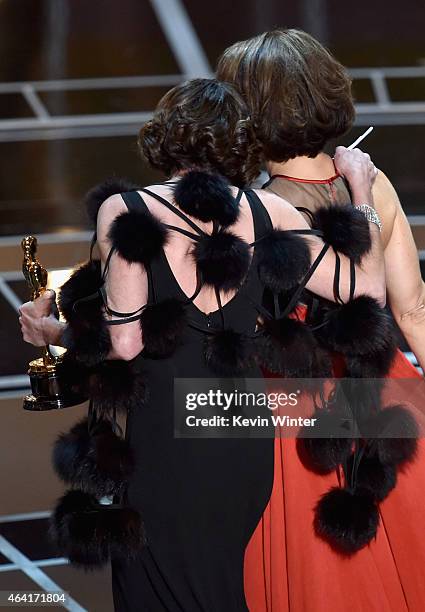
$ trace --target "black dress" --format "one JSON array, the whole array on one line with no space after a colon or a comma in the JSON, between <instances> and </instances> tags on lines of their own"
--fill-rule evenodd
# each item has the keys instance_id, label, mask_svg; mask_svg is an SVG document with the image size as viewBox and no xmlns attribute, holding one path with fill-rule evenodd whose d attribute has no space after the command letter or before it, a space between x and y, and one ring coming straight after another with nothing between
<instances>
[{"instance_id":1,"label":"black dress","mask_svg":"<svg viewBox=\"0 0 425 612\"><path fill-rule=\"evenodd\" d=\"M143 188L187 222L188 230L161 223L155 218L133 186L107 182L91 191L87 204L95 222L97 211L109 196L120 192L129 210L115 218L110 228L111 249L103 273L100 261L92 258L77 269L61 289L59 306L68 323L63 341L68 350L62 369L65 382L79 394L90 399L88 416L57 438L52 459L57 474L70 488L58 501L52 514L51 531L59 553L76 566L93 569L112 561L113 593L117 612L231 612L246 611L243 570L245 549L270 497L273 478L273 434L258 438L258 426L244 431L244 437L175 437L174 432L174 382L180 378L236 380L247 383L262 376L261 367L283 378L315 379L310 392L321 395L319 430L331 417L340 415L340 395L333 391L330 401L323 395L322 381L332 375L332 351L344 354L344 368L354 385L341 384L343 410L348 406L354 418L365 419L380 407L380 384L367 400L356 392L355 380L386 377L397 347L390 317L373 298L363 295L355 297L355 265L371 248L368 221L352 206L336 206L315 211L313 229L274 229L267 212L255 192L245 191L253 215L255 239L252 258L248 244L231 233L242 192L235 199L223 177L190 171L180 179L173 194L180 208ZM338 550L354 553L374 539L379 521L378 504L389 492L387 463L383 464L373 441L365 454L367 441L341 443L340 439L306 438L301 450L313 469L326 473L335 469L344 474L340 487L325 494L315 508L314 526L319 536ZM141 263L147 270L149 302L133 313L116 313L108 308L104 283L110 257L115 251L129 263ZM319 303L313 296L304 320L296 307L308 282L330 247L335 251L334 296L339 303L340 251L350 258L350 301L341 304ZM179 231L193 239L198 287L193 296L186 296L173 276L164 251L168 231ZM144 348L133 362L108 360L112 347L109 326L137 320L142 324ZM204 282L216 290L217 309L206 316L192 303ZM392 484L398 467L415 456L414 440L400 451L385 448L384 459L391 462ZM407 411L399 408L398 431L417 432L417 425ZM312 261L307 237L314 234L325 239L319 255ZM214 222L209 236L181 212L183 208L191 217ZM115 416L120 413L127 418L126 439L122 438ZM238 289L229 302L221 306L220 290ZM365 470L352 471L352 464L358 468L363 455L367 460ZM147 539L144 546L141 518ZM369 481L367 462L373 467Z\"/></svg>"},{"instance_id":2,"label":"black dress","mask_svg":"<svg viewBox=\"0 0 425 612\"><path fill-rule=\"evenodd\" d=\"M243 286L225 306L205 316L192 302L188 306L191 324L186 327L183 341L171 357L157 360L140 355L149 383L149 398L144 406L130 414L127 421L127 435L136 457L136 469L127 491L128 505L141 511L147 542L135 561L112 560L113 592L115 609L120 612L178 612L238 612L247 610L244 592L243 570L245 549L270 497L273 478L273 438L174 438L173 380L180 377L200 378L217 377L205 363L203 344L206 336L202 329L220 325L222 315L231 329L249 334L255 332L257 313L251 302L261 302L263 287L258 277L255 250ZM172 272L163 250L160 256L152 262L149 286L149 299L161 300L174 296L181 299L186 298ZM256 239L272 227L267 212L259 202L250 201ZM139 193L123 194L128 207L146 207ZM241 374L246 377L261 377L261 369L254 365Z\"/></svg>"}]
</instances>

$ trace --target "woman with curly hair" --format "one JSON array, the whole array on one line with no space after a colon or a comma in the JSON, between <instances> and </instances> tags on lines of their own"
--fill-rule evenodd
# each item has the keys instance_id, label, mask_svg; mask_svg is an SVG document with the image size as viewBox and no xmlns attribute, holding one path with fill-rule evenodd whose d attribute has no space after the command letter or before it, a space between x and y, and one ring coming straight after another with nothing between
<instances>
[{"instance_id":1,"label":"woman with curly hair","mask_svg":"<svg viewBox=\"0 0 425 612\"><path fill-rule=\"evenodd\" d=\"M327 499L329 487L338 487L342 471L347 491L353 491L351 476L339 463L313 466L304 462L302 448L293 441L277 439L275 449L275 479L271 500L249 545L246 558L246 583L248 604L257 612L269 610L301 612L382 610L395 611L424 609L425 593L421 574L425 559L425 539L420 528L425 507L423 503L425 448L421 438L409 462L389 480L389 474L396 461L383 461L365 445L364 457L356 462L357 488L372 488L380 506L379 519L382 524L375 538L353 547L340 547L342 533L359 525L361 514L360 506L350 517L350 508L343 503L327 507L334 516L333 530L326 532L320 522L320 500ZM345 176L324 151L326 145L344 134L352 127L355 115L350 79L346 70L318 41L304 31L283 29L267 32L229 47L218 61L217 78L235 85L248 104L264 154L270 179L263 188L290 202L302 212L310 226L315 227L323 220L323 207L335 211L352 199ZM382 221L381 236L384 253L388 302L395 319L421 364L425 369L425 286L421 276L417 252L409 225L394 188L380 170L372 190L375 207ZM304 304L320 342L335 351L334 372L340 376L360 378L390 378L413 379L404 383L405 399L422 378L400 351L376 351L373 363L363 356L354 363L351 358L341 359L340 349L325 320L336 311L304 293ZM362 343L372 328L372 319L365 315L354 333ZM335 216L334 231L339 234L342 244L347 238L343 217L338 224ZM346 326L355 327L353 317L346 319ZM409 428L400 428L397 435L402 436ZM342 304L338 309L342 313L347 307Z\"/></svg>"},{"instance_id":2,"label":"woman with curly hair","mask_svg":"<svg viewBox=\"0 0 425 612\"><path fill-rule=\"evenodd\" d=\"M383 262L378 226L353 206L350 211L364 243L357 263L329 248L319 232L311 231L299 211L274 194L246 189L260 169L260 152L247 107L233 87L214 80L197 79L175 87L162 98L152 119L143 126L139 138L141 152L151 165L167 175L168 181L145 188L110 182L89 192L88 205L97 229L94 237L101 255L79 268L61 290L59 305L68 322L60 324L50 312L51 298L47 295L21 307L21 323L25 339L34 344L65 344L75 387L87 379L85 390L91 399L89 417L58 439L53 450L56 472L72 487L59 501L53 514L52 533L60 550L72 563L85 567L99 566L111 559L115 609L121 612L247 611L243 577L244 551L269 499L273 478L273 438L257 434L254 425L238 436L214 429L196 433L178 425L188 414L178 401L179 379L218 380L225 391L225 378L230 378L232 391L239 382L260 377L264 347L281 346L273 334L286 320L262 307L264 292L295 294L302 287L334 301L333 273L337 256L341 264L340 293L347 301L365 293L381 321L385 289ZM372 205L371 190L376 171L366 155L341 148L334 159L338 168L349 180L355 205ZM126 437L122 439L115 415L125 409ZM206 396L190 385L182 390L199 397L198 414ZM215 407L209 399L206 414L210 416ZM114 503L106 506L104 498L112 495ZM355 289L350 269L357 273ZM267 408L257 408L266 417Z\"/></svg>"}]
</instances>

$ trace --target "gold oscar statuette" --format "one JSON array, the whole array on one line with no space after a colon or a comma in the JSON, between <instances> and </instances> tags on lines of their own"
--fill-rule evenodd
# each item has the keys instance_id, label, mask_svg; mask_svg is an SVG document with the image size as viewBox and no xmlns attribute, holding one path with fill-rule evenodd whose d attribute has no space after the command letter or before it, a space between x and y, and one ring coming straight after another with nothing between
<instances>
[{"instance_id":1,"label":"gold oscar statuette","mask_svg":"<svg viewBox=\"0 0 425 612\"><path fill-rule=\"evenodd\" d=\"M71 390L64 374L62 356L53 355L49 346L44 346L42 356L30 362L28 372L30 379L32 394L25 397L23 403L24 410L41 411L69 407L82 403L85 399ZM48 275L47 271L37 259L37 239L33 236L26 236L21 243L24 255L22 267L23 274L31 291L31 300L36 300L47 288Z\"/></svg>"}]
</instances>

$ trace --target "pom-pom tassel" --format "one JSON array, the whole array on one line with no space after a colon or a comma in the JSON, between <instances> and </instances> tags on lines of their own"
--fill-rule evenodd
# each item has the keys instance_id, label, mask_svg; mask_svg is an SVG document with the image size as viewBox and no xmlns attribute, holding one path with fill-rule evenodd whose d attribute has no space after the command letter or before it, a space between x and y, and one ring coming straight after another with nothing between
<instances>
[{"instance_id":1,"label":"pom-pom tassel","mask_svg":"<svg viewBox=\"0 0 425 612\"><path fill-rule=\"evenodd\" d=\"M88 418L85 418L72 427L69 432L61 434L55 442L52 455L53 465L57 474L64 482L99 497L121 494L134 468L134 457L127 441L115 434L109 421L99 420L90 432L89 429Z\"/></svg>"},{"instance_id":2,"label":"pom-pom tassel","mask_svg":"<svg viewBox=\"0 0 425 612\"><path fill-rule=\"evenodd\" d=\"M401 467L415 459L417 451L417 439L420 433L418 424L415 418L409 410L401 405L393 405L383 409L362 424L363 431L367 437L372 439L365 452L366 457L376 454L382 464L392 464Z\"/></svg>"},{"instance_id":3,"label":"pom-pom tassel","mask_svg":"<svg viewBox=\"0 0 425 612\"><path fill-rule=\"evenodd\" d=\"M74 565L88 570L103 567L112 557L127 560L134 558L139 553L145 542L141 518L138 512L133 509L123 506L99 504L94 496L77 490L70 490L58 502L51 518L49 534L58 549L59 554L67 558Z\"/></svg>"},{"instance_id":4,"label":"pom-pom tassel","mask_svg":"<svg viewBox=\"0 0 425 612\"><path fill-rule=\"evenodd\" d=\"M132 361L113 360L105 361L90 370L87 380L86 393L95 404L97 413L102 416L111 417L116 413L127 414L136 409L145 402L148 392L147 380L140 360L136 359Z\"/></svg>"},{"instance_id":5,"label":"pom-pom tassel","mask_svg":"<svg viewBox=\"0 0 425 612\"><path fill-rule=\"evenodd\" d=\"M267 288L276 293L286 292L294 288L302 279L309 269L311 264L311 259L310 252L307 241L303 238L295 234L285 231L274 229L262 240L256 246L256 253L258 264L258 273L261 281Z\"/></svg>"},{"instance_id":6,"label":"pom-pom tassel","mask_svg":"<svg viewBox=\"0 0 425 612\"><path fill-rule=\"evenodd\" d=\"M324 242L328 243L336 250L353 259L356 264L360 263L363 256L367 254L371 248L371 237L368 223L363 214L350 204L344 205L334 203L331 207L323 206L317 209L314 213L314 227L322 231Z\"/></svg>"},{"instance_id":7,"label":"pom-pom tassel","mask_svg":"<svg viewBox=\"0 0 425 612\"><path fill-rule=\"evenodd\" d=\"M237 219L239 212L239 208L237 203L231 192L228 181L222 176L201 171L192 170L184 174L177 183L174 189L174 197L180 208L187 214L204 222L215 220L223 227L233 224Z\"/></svg>"},{"instance_id":8,"label":"pom-pom tassel","mask_svg":"<svg viewBox=\"0 0 425 612\"><path fill-rule=\"evenodd\" d=\"M130 263L140 263L146 265L150 263L154 258L159 256L166 242L168 234L165 226L150 213L142 211L139 212L133 211L124 212L117 216L113 222L109 231L109 238L112 245L120 256Z\"/></svg>"},{"instance_id":9,"label":"pom-pom tassel","mask_svg":"<svg viewBox=\"0 0 425 612\"><path fill-rule=\"evenodd\" d=\"M262 332L258 336L258 352L263 366L273 373L279 374L286 378L325 378L331 375L331 364L328 355L318 344L313 333L307 325L295 319L287 318L277 319L265 319L262 324Z\"/></svg>"},{"instance_id":10,"label":"pom-pom tassel","mask_svg":"<svg viewBox=\"0 0 425 612\"><path fill-rule=\"evenodd\" d=\"M137 190L138 186L124 178L116 177L111 177L89 190L85 197L85 203L88 216L94 227L96 226L98 212L102 203L110 197L114 195L131 191Z\"/></svg>"},{"instance_id":11,"label":"pom-pom tassel","mask_svg":"<svg viewBox=\"0 0 425 612\"><path fill-rule=\"evenodd\" d=\"M352 555L368 544L375 538L379 524L379 514L377 505L372 495L364 491L345 489L335 487L322 496L315 508L314 528L317 535L328 542L335 550L345 555Z\"/></svg>"},{"instance_id":12,"label":"pom-pom tassel","mask_svg":"<svg viewBox=\"0 0 425 612\"><path fill-rule=\"evenodd\" d=\"M219 376L235 376L240 374L254 364L254 356L249 338L231 329L223 329L205 337L204 351L206 364Z\"/></svg>"},{"instance_id":13,"label":"pom-pom tassel","mask_svg":"<svg viewBox=\"0 0 425 612\"><path fill-rule=\"evenodd\" d=\"M248 243L230 232L224 231L219 232L206 236L196 242L192 253L195 260L203 282L205 284L223 291L227 291L238 289L242 283L248 271L251 259Z\"/></svg>"},{"instance_id":14,"label":"pom-pom tassel","mask_svg":"<svg viewBox=\"0 0 425 612\"><path fill-rule=\"evenodd\" d=\"M111 349L111 341L108 327L102 313L102 301L98 292L102 282L100 261L92 260L78 267L68 280L61 288L59 298L59 307L69 325L67 327L63 335L63 342L71 357L80 365L91 367L106 359Z\"/></svg>"},{"instance_id":15,"label":"pom-pom tassel","mask_svg":"<svg viewBox=\"0 0 425 612\"><path fill-rule=\"evenodd\" d=\"M144 347L144 355L151 358L163 358L172 355L182 341L182 337L184 329L187 323L186 310L184 303L180 300L176 298L169 298L157 303L147 305L142 312L140 319L142 331Z\"/></svg>"}]
</instances>

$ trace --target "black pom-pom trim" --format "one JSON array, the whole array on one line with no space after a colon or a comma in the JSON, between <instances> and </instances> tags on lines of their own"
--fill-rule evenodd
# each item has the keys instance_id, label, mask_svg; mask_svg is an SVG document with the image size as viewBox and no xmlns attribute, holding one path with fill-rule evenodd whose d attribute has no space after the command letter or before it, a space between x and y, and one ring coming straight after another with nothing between
<instances>
[{"instance_id":1,"label":"black pom-pom trim","mask_svg":"<svg viewBox=\"0 0 425 612\"><path fill-rule=\"evenodd\" d=\"M241 374L255 364L255 356L252 347L251 339L231 329L223 329L205 337L204 346L204 352L206 364L219 376L231 376Z\"/></svg>"},{"instance_id":2,"label":"black pom-pom trim","mask_svg":"<svg viewBox=\"0 0 425 612\"><path fill-rule=\"evenodd\" d=\"M99 260L92 260L79 267L61 288L59 299L59 307L69 324L63 335L63 342L71 357L78 363L90 367L94 366L106 359L112 347L109 330L102 312L102 301L98 291L101 285L101 269Z\"/></svg>"},{"instance_id":3,"label":"black pom-pom trim","mask_svg":"<svg viewBox=\"0 0 425 612\"><path fill-rule=\"evenodd\" d=\"M75 357L67 350L61 357L61 361L56 366L58 374L58 382L62 394L70 397L75 396L75 405L77 405L79 398L81 403L85 402L88 398L87 385L88 378L90 371L86 366L75 360Z\"/></svg>"},{"instance_id":4,"label":"black pom-pom trim","mask_svg":"<svg viewBox=\"0 0 425 612\"><path fill-rule=\"evenodd\" d=\"M58 502L52 516L49 531L49 536L57 546L59 554L67 558L73 565L89 570L104 566L112 557L124 560L131 560L137 556L145 542L141 518L138 512L128 507L118 507L99 504L94 496L77 490L70 490Z\"/></svg>"},{"instance_id":5,"label":"black pom-pom trim","mask_svg":"<svg viewBox=\"0 0 425 612\"><path fill-rule=\"evenodd\" d=\"M314 526L317 535L327 541L337 551L346 555L352 555L365 546L376 536L379 520L379 514L377 506L372 496L365 492L359 491L353 492L349 490L334 487L322 497L315 508L315 517Z\"/></svg>"},{"instance_id":6,"label":"black pom-pom trim","mask_svg":"<svg viewBox=\"0 0 425 612\"><path fill-rule=\"evenodd\" d=\"M182 342L182 335L187 323L186 310L185 306L182 301L175 298L169 298L154 304L150 304L145 307L140 318L144 347L143 355L152 358L163 358L172 355L176 349Z\"/></svg>"},{"instance_id":7,"label":"black pom-pom trim","mask_svg":"<svg viewBox=\"0 0 425 612\"><path fill-rule=\"evenodd\" d=\"M321 474L325 474L331 472L348 459L352 451L353 441L352 437L349 437L351 426L351 422L348 418L344 418L343 412L339 410L333 410L321 409L315 411L312 417L316 419L314 430L316 436L312 438L306 437L299 437L298 452L302 452L304 465L314 472ZM348 437L341 437L346 427ZM300 433L304 435L304 430Z\"/></svg>"},{"instance_id":8,"label":"black pom-pom trim","mask_svg":"<svg viewBox=\"0 0 425 612\"><path fill-rule=\"evenodd\" d=\"M355 378L362 378L375 379L385 377L389 372L394 362L397 351L397 347L395 338L392 334L388 339L388 344L386 350L376 351L370 354L362 355L345 355L346 371L346 375Z\"/></svg>"},{"instance_id":9,"label":"black pom-pom trim","mask_svg":"<svg viewBox=\"0 0 425 612\"><path fill-rule=\"evenodd\" d=\"M335 249L348 257L352 258L356 264L360 263L362 257L370 251L371 247L371 238L368 222L362 213L351 205L334 204L329 207L324 206L317 209L314 213L314 227L322 231L324 242L328 243Z\"/></svg>"},{"instance_id":10,"label":"black pom-pom trim","mask_svg":"<svg viewBox=\"0 0 425 612\"><path fill-rule=\"evenodd\" d=\"M98 291L102 284L101 265L100 260L91 260L81 265L75 269L69 279L61 286L58 301L58 305L61 312L68 322L80 316L81 308L84 308L84 312L95 317L99 313L101 306L101 299L99 295L93 299L82 304L75 304L77 301L92 295Z\"/></svg>"},{"instance_id":11,"label":"black pom-pom trim","mask_svg":"<svg viewBox=\"0 0 425 612\"><path fill-rule=\"evenodd\" d=\"M109 238L113 246L121 257L131 263L141 263L145 265L149 264L153 259L159 256L167 240L167 228L149 212L141 212L129 211L120 214L116 217L111 226L109 232Z\"/></svg>"},{"instance_id":12,"label":"black pom-pom trim","mask_svg":"<svg viewBox=\"0 0 425 612\"><path fill-rule=\"evenodd\" d=\"M287 291L294 287L298 284L308 271L311 265L311 257L309 248L305 239L295 234L285 231L274 229L262 240L258 243L255 250L258 263L258 272L261 282L268 288L276 293Z\"/></svg>"},{"instance_id":13,"label":"black pom-pom trim","mask_svg":"<svg viewBox=\"0 0 425 612\"><path fill-rule=\"evenodd\" d=\"M249 245L242 239L229 232L223 231L207 236L196 242L193 251L193 255L204 284L215 287L223 291L227 291L239 288L243 281L248 271L251 258L249 250Z\"/></svg>"},{"instance_id":14,"label":"black pom-pom trim","mask_svg":"<svg viewBox=\"0 0 425 612\"><path fill-rule=\"evenodd\" d=\"M392 318L386 310L380 307L376 300L370 296L362 295L334 309L328 310L326 315L327 323L316 331L316 335L324 345L338 352L351 355L373 355L392 349L394 345L394 328Z\"/></svg>"},{"instance_id":15,"label":"black pom-pom trim","mask_svg":"<svg viewBox=\"0 0 425 612\"><path fill-rule=\"evenodd\" d=\"M79 364L89 367L95 366L107 359L112 347L109 330L103 318L100 314L98 321L88 324L87 321L74 321L68 325L63 334L62 339L63 345L68 351L70 356Z\"/></svg>"},{"instance_id":16,"label":"black pom-pom trim","mask_svg":"<svg viewBox=\"0 0 425 612\"><path fill-rule=\"evenodd\" d=\"M363 456L360 461L357 469L356 478L356 488L361 489L372 495L377 502L382 502L396 485L397 479L397 471L395 466L391 464L385 464L380 461L377 455L368 457ZM352 458L348 463L348 473L350 473L352 468Z\"/></svg>"},{"instance_id":17,"label":"black pom-pom trim","mask_svg":"<svg viewBox=\"0 0 425 612\"><path fill-rule=\"evenodd\" d=\"M409 410L400 405L394 405L381 410L378 414L367 421L364 425L364 430L368 436L373 439L366 451L366 456L370 453L375 453L379 459L383 464L393 464L397 466L401 466L415 459L417 451L417 439L419 436L419 427L415 418Z\"/></svg>"},{"instance_id":18,"label":"black pom-pom trim","mask_svg":"<svg viewBox=\"0 0 425 612\"><path fill-rule=\"evenodd\" d=\"M136 190L140 187L124 178L115 177L111 177L89 190L84 199L88 216L93 226L96 226L98 212L103 202L113 195Z\"/></svg>"},{"instance_id":19,"label":"black pom-pom trim","mask_svg":"<svg viewBox=\"0 0 425 612\"><path fill-rule=\"evenodd\" d=\"M319 345L313 333L307 325L295 319L287 318L277 319L265 319L261 326L262 333L258 335L258 353L261 364L271 372L278 374L286 378L325 378L331 375L331 363L328 355Z\"/></svg>"},{"instance_id":20,"label":"black pom-pom trim","mask_svg":"<svg viewBox=\"0 0 425 612\"><path fill-rule=\"evenodd\" d=\"M147 380L140 361L136 359L131 361L111 360L103 362L89 371L86 389L86 394L94 401L99 415L110 416L115 412L126 414L136 409L145 402L148 394Z\"/></svg>"},{"instance_id":21,"label":"black pom-pom trim","mask_svg":"<svg viewBox=\"0 0 425 612\"><path fill-rule=\"evenodd\" d=\"M99 497L118 494L122 492L134 468L134 457L127 441L114 434L110 421L101 419L89 433L88 418L85 418L72 427L69 432L61 434L57 439L53 447L52 460L54 468L58 476L66 483Z\"/></svg>"},{"instance_id":22,"label":"black pom-pom trim","mask_svg":"<svg viewBox=\"0 0 425 612\"><path fill-rule=\"evenodd\" d=\"M239 212L239 208L237 203L231 192L228 181L222 176L201 171L192 170L186 173L178 182L174 189L174 196L175 200L179 206L185 213L204 222L208 222L214 220L218 221L221 226L225 227L232 224L237 220Z\"/></svg>"}]
</instances>

